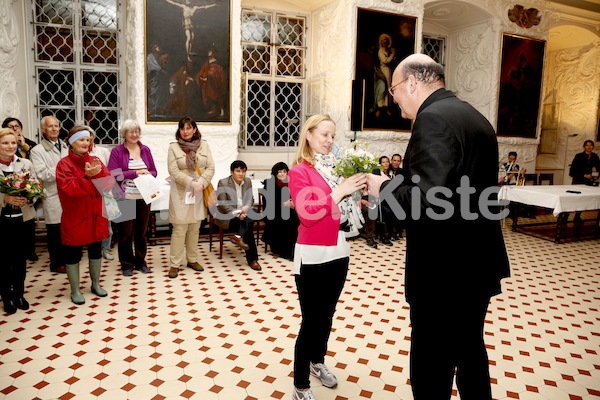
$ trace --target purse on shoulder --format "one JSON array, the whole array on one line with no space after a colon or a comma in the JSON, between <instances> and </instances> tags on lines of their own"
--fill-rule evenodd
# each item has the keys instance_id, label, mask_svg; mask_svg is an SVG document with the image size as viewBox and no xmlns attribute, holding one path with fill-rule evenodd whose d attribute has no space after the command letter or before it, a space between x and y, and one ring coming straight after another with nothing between
<instances>
[{"instance_id":1,"label":"purse on shoulder","mask_svg":"<svg viewBox=\"0 0 600 400\"><path fill-rule=\"evenodd\" d=\"M203 198L204 204L207 208L211 208L215 206L217 203L217 199L214 187L213 186L211 182L207 187L203 189ZM199 177L202 175L201 171L198 166L196 166L196 170Z\"/></svg>"}]
</instances>

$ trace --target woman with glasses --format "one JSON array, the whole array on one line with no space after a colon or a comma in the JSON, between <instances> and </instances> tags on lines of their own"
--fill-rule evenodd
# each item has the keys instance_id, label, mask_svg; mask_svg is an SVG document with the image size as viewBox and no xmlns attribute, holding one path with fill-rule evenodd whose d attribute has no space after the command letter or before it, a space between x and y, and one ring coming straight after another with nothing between
<instances>
[{"instance_id":1,"label":"woman with glasses","mask_svg":"<svg viewBox=\"0 0 600 400\"><path fill-rule=\"evenodd\" d=\"M118 247L118 256L123 276L132 276L134 268L145 274L152 272L145 261L147 250L147 230L150 214L150 204L146 204L135 183L134 179L141 175L150 174L156 177L157 171L150 148L140 142L141 128L137 121L129 119L123 122L120 132L124 140L122 144L113 148L108 164L108 168L120 185L121 193L125 200L121 204L124 210L136 210L134 215L125 215L119 218L117 227Z\"/></svg>"},{"instance_id":2,"label":"woman with glasses","mask_svg":"<svg viewBox=\"0 0 600 400\"><path fill-rule=\"evenodd\" d=\"M23 136L22 130L23 126L20 120L13 117L9 117L4 120L2 124L2 128L8 128L12 130L16 134L18 143L17 144L17 151L16 156L29 159L30 151L37 143L34 141Z\"/></svg>"}]
</instances>

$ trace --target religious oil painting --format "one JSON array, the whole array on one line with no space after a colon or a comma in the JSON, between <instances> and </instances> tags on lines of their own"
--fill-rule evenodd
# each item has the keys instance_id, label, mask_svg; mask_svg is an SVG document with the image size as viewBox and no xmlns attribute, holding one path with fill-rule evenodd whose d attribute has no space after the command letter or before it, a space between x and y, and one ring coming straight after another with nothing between
<instances>
[{"instance_id":1,"label":"religious oil painting","mask_svg":"<svg viewBox=\"0 0 600 400\"><path fill-rule=\"evenodd\" d=\"M145 30L146 122L151 123L171 123L179 121L182 116L190 116L199 123L231 123L230 99L231 53L230 47L231 5L229 0L145 0Z\"/></svg>"},{"instance_id":2,"label":"religious oil painting","mask_svg":"<svg viewBox=\"0 0 600 400\"><path fill-rule=\"evenodd\" d=\"M416 18L399 14L388 13L357 8L357 30L355 68L355 81L352 100L353 108L352 112L354 121L360 120L360 130L386 130L409 131L411 127L410 120L401 118L398 106L394 103L389 91L393 71L402 59L415 52L415 36Z\"/></svg>"},{"instance_id":3,"label":"religious oil painting","mask_svg":"<svg viewBox=\"0 0 600 400\"><path fill-rule=\"evenodd\" d=\"M500 72L497 135L535 138L539 119L545 46L546 41L508 34L503 34Z\"/></svg>"}]
</instances>

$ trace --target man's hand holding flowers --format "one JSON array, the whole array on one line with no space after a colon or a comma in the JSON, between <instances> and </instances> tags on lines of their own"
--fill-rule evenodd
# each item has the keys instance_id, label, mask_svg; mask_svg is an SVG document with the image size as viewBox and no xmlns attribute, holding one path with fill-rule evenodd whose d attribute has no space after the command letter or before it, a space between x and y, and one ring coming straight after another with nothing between
<instances>
[{"instance_id":1,"label":"man's hand holding flowers","mask_svg":"<svg viewBox=\"0 0 600 400\"><path fill-rule=\"evenodd\" d=\"M334 173L346 178L340 187L347 183L347 187L355 189L346 194L353 194L353 199L358 202L362 196L362 192L366 190L367 173L370 173L379 166L378 161L372 154L359 147L363 144L359 142L354 142L351 148L345 150L342 154L334 167Z\"/></svg>"}]
</instances>

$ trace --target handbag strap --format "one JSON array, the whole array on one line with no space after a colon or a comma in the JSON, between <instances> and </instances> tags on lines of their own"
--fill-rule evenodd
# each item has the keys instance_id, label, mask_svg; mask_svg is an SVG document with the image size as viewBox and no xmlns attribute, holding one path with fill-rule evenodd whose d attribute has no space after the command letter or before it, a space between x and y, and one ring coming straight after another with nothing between
<instances>
[{"instance_id":1,"label":"handbag strap","mask_svg":"<svg viewBox=\"0 0 600 400\"><path fill-rule=\"evenodd\" d=\"M196 165L195 168L197 173L200 178L202 175L200 168Z\"/></svg>"}]
</instances>

